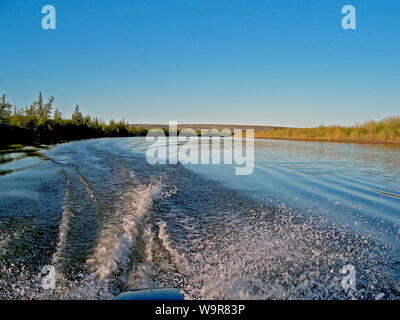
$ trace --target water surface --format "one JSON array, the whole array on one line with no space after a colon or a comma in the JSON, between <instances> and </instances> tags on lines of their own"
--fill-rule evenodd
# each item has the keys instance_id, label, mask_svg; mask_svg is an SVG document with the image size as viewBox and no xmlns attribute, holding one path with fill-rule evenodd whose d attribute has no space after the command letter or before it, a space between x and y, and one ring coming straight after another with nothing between
<instances>
[{"instance_id":1,"label":"water surface","mask_svg":"<svg viewBox=\"0 0 400 320\"><path fill-rule=\"evenodd\" d=\"M250 176L234 176L234 165L151 165L146 162L145 152L149 144L142 138L119 138L81 141L57 145L47 149L37 150L28 157L20 149L2 152L0 170L0 296L4 299L88 298L95 299L111 299L121 291L133 288L169 286L177 288L189 299L373 299L378 296L395 300L400 294L400 261L399 257L400 215L400 148L396 146L362 145L357 144L259 140L255 144L255 170ZM40 285L40 271L45 264L55 266L57 273L57 289L52 291L44 291ZM356 268L356 290L343 290L340 269L350 264Z\"/></svg>"}]
</instances>

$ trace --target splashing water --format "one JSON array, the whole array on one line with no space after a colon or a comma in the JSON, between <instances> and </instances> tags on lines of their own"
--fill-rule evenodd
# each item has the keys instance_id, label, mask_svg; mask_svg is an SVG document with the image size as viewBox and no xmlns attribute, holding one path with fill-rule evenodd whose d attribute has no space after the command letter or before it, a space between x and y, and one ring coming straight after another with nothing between
<instances>
[{"instance_id":1,"label":"splashing water","mask_svg":"<svg viewBox=\"0 0 400 320\"><path fill-rule=\"evenodd\" d=\"M397 299L400 295L400 280L398 198L374 190L395 194L399 189L396 163L387 160L399 154L399 150L368 146L342 146L318 144L261 142L256 144L256 167L253 175L240 180L224 167L185 167L181 165L148 165L143 154L147 145L143 139L104 139L75 142L56 146L46 152L46 160L30 168L2 176L0 199L0 299L112 299L120 292L128 289L169 286L177 288L189 299ZM54 266L57 274L55 290L43 290L41 269L46 265ZM342 285L343 275L340 270L347 265L355 266L356 290L345 290ZM371 154L377 158L370 162Z\"/></svg>"}]
</instances>

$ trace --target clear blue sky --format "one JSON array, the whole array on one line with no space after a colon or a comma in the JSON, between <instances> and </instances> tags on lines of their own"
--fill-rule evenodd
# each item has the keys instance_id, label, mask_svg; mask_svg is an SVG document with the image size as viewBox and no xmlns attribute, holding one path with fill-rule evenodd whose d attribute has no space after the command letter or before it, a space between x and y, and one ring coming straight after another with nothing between
<instances>
[{"instance_id":1,"label":"clear blue sky","mask_svg":"<svg viewBox=\"0 0 400 320\"><path fill-rule=\"evenodd\" d=\"M351 124L355 122L398 114L400 110L400 0L343 1L327 0L106 0L34 0L28 1L0 0L0 93L5 93L19 106L29 105L40 90L46 96L54 95L57 107L66 115L70 115L75 105L79 103L83 112L109 119L125 119L133 123L165 123L169 120L176 120L182 123L223 123L310 126L321 124ZM357 11L357 30L342 30L341 25L341 7L346 4L354 5ZM41 26L41 7L47 3L56 7L57 29L45 31Z\"/></svg>"}]
</instances>

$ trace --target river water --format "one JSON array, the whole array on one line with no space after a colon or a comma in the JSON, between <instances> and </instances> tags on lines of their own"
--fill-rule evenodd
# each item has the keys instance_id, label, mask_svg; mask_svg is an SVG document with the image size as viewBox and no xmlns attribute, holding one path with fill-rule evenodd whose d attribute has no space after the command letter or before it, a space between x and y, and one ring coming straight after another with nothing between
<instances>
[{"instance_id":1,"label":"river water","mask_svg":"<svg viewBox=\"0 0 400 320\"><path fill-rule=\"evenodd\" d=\"M149 144L142 138L91 139L38 149L18 147L0 152L0 299L113 299L119 292L133 288L176 287L189 299L399 299L400 290L400 147L396 146L266 140L255 140L255 171L249 176L235 176L234 165L152 165L147 162L145 154ZM46 265L54 266L56 273L56 289L43 290L41 269ZM348 273L341 269L347 266L353 269L354 283L346 287Z\"/></svg>"}]
</instances>

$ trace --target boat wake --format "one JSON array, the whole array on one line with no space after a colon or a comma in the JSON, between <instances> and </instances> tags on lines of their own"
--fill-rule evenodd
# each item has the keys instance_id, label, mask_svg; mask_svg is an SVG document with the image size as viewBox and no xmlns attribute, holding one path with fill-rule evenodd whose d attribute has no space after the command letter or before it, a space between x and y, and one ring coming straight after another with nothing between
<instances>
[{"instance_id":1,"label":"boat wake","mask_svg":"<svg viewBox=\"0 0 400 320\"><path fill-rule=\"evenodd\" d=\"M49 181L40 181L33 189L30 207L24 205L24 210L32 215L25 219L28 225L18 225L11 220L9 228L0 225L0 299L112 299L122 291L138 288L175 287L188 299L371 299L377 298L396 299L400 296L400 265L397 248L392 243L377 239L366 232L358 232L327 217L292 206L285 200L281 203L255 200L244 193L195 173L181 165L159 166L148 165L144 157L112 139L104 139L61 145L48 154L50 158L69 160L48 162L53 175ZM40 273L44 265L52 265L56 271L56 290L46 290L40 285L44 275ZM350 291L343 287L343 267L354 266L356 277L356 289Z\"/></svg>"}]
</instances>

